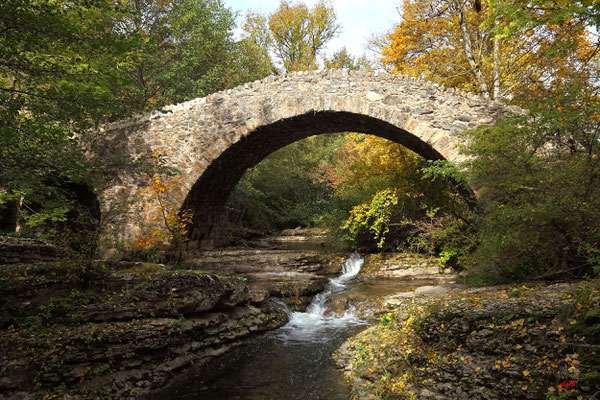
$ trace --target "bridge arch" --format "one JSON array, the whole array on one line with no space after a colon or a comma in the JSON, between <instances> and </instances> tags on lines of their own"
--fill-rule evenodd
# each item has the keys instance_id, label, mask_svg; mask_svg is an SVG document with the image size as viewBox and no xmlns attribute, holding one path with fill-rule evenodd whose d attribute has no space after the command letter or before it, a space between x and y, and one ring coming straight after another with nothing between
<instances>
[{"instance_id":1,"label":"bridge arch","mask_svg":"<svg viewBox=\"0 0 600 400\"><path fill-rule=\"evenodd\" d=\"M436 160L444 158L435 148L408 132L384 121L369 116L341 111L325 111L321 112L311 112L258 127L242 140L231 145L212 162L193 185L181 208L193 211L194 219L190 232L191 245L197 244L201 247L209 247L219 240L220 217L223 213L223 208L230 194L248 168L253 167L273 152L287 145L310 136L319 134L343 132L357 132L375 135L401 144L427 159Z\"/></svg>"},{"instance_id":2,"label":"bridge arch","mask_svg":"<svg viewBox=\"0 0 600 400\"><path fill-rule=\"evenodd\" d=\"M177 105L165 107L166 112L155 112L106 126L94 147L95 153L121 153L128 157L135 157L157 151L165 154L170 165L183 174L183 185L173 193L173 203L178 207L191 209L195 217L188 248L203 248L213 246L221 208L246 169L255 165L272 152L286 145L312 135L347 131L373 134L399 143L428 159L445 159L459 162L462 157L457 148L464 130L495 123L509 111L518 111L500 103L414 79L385 73L339 70L323 70L295 73L273 77ZM107 233L122 242L128 242L151 229L143 215L131 206L107 228ZM114 202L141 189L145 183L137 181L125 171L116 172L113 184L100 194L102 210L114 209Z\"/></svg>"}]
</instances>

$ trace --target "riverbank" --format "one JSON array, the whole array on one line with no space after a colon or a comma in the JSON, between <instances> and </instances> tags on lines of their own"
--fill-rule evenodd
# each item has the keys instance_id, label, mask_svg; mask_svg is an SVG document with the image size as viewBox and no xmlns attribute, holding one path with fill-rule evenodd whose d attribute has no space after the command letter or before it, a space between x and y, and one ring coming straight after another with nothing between
<instances>
[{"instance_id":1,"label":"riverbank","mask_svg":"<svg viewBox=\"0 0 600 400\"><path fill-rule=\"evenodd\" d=\"M306 310L288 310L289 323L277 330L266 334L260 341L228 355L218 375L213 378L199 374L190 376L171 391L163 399L227 400L252 399L292 400L303 399L324 400L347 400L350 396L350 388L345 384L343 376L331 361L331 354L348 338L367 327L377 316L373 313L380 301L393 294L406 293L424 285L435 287L440 283L452 277L440 275L436 260L421 256L396 254L383 256L375 255L365 257L371 264L368 273L358 273L364 270L362 257L353 255L345 260L342 272L331 278L322 292L316 295ZM219 255L232 254L240 255L239 250L221 250ZM229 267L245 273L254 273L234 264ZM210 265L210 258L202 260L204 266ZM251 255L264 257L262 250ZM280 257L279 249L272 254L276 257ZM388 265L391 260L395 265Z\"/></svg>"},{"instance_id":2,"label":"riverbank","mask_svg":"<svg viewBox=\"0 0 600 400\"><path fill-rule=\"evenodd\" d=\"M249 363L243 378L252 383L273 378L264 372L268 366L297 380L301 373L307 376L299 390L313 390L302 397L320 399L324 392L348 396L335 368L327 366L331 352L362 327L350 327L350 333L327 332L332 348L318 356L306 356L316 350L308 334L283 330L268 335L278 339L263 342L264 334L284 325L294 313L282 311L281 300L294 311L303 311L314 295L324 290L328 279L339 275L344 256L337 254L258 248L232 248L204 252L176 267L150 263L118 262L97 264L102 273L86 287L68 279L73 273L72 266L61 262L1 265L0 273L0 398L92 398L180 398L182 388L190 388L189 398L212 398L204 384L225 363L234 363L229 368L236 375L250 354L259 353L257 366ZM353 399L415 398L420 399L516 399L593 398L600 389L600 311L600 281L596 280L548 285L532 284L472 289L453 282L458 277L449 270L440 270L436 259L400 253L366 255L363 268L344 292L332 291L320 305L324 319L352 315L374 324L345 342L335 354L336 362L352 386ZM299 333L307 348L292 346L283 355L277 342L287 342ZM262 388L254 396L279 396L282 385ZM315 362L292 373L288 366L308 357ZM325 370L330 376L319 387L309 387ZM232 389L230 377L214 380ZM240 383L239 390L245 394L247 383ZM12 250L11 261L19 254Z\"/></svg>"},{"instance_id":3,"label":"riverbank","mask_svg":"<svg viewBox=\"0 0 600 400\"><path fill-rule=\"evenodd\" d=\"M84 269L73 262L57 261L58 255L49 253L44 242L7 238L0 269L0 398L16 399L33 398L84 398L96 397L117 398L152 398L172 387L182 377L196 374L205 377L215 373L222 356L228 357L234 350L257 341L266 332L282 326L289 320L281 305L282 301L293 309L304 309L314 294L321 292L329 276L338 275L344 258L311 252L238 248L208 251L177 266L128 261L116 262L96 262L93 267L95 278L84 284L79 278ZM43 255L33 260L31 254ZM27 245L27 252L18 250Z\"/></svg>"},{"instance_id":4,"label":"riverbank","mask_svg":"<svg viewBox=\"0 0 600 400\"><path fill-rule=\"evenodd\" d=\"M0 337L0 397L13 399L32 398L61 398L65 395L81 398L104 396L108 398L146 397L169 382L172 377L192 366L199 369L214 358L243 344L258 333L278 327L287 322L287 314L265 301L254 301L245 280L236 276L188 270L174 270L164 266L148 264L137 265L122 271L109 271L86 289L67 280L59 262L54 264L1 266L0 297L2 301L2 327Z\"/></svg>"},{"instance_id":5,"label":"riverbank","mask_svg":"<svg viewBox=\"0 0 600 400\"><path fill-rule=\"evenodd\" d=\"M433 296L404 295L382 302L382 315L378 323L345 342L334 356L353 388L353 399L567 399L593 399L600 395L600 279L548 285L538 283L474 289L457 287Z\"/></svg>"}]
</instances>

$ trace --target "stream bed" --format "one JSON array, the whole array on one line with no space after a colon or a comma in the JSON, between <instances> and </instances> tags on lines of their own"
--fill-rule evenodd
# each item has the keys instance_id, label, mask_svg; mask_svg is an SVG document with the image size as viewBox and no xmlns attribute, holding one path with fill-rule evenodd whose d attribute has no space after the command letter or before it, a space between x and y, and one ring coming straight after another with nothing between
<instances>
[{"instance_id":1,"label":"stream bed","mask_svg":"<svg viewBox=\"0 0 600 400\"><path fill-rule=\"evenodd\" d=\"M208 380L203 380L201 376L192 377L174 390L172 399L223 400L245 399L252 400L295 400L299 399L346 400L350 397L350 389L331 359L331 354L347 339L372 323L358 316L353 305L361 303L395 293L414 290L416 287L441 283L437 279L385 278L357 278L364 261L360 256L354 254L345 261L342 271L338 277L330 279L324 291L316 295L305 312L295 312L286 308L290 321L284 326L267 334L254 344L245 348L232 357L227 357L219 373ZM344 308L335 312L328 310L327 301L335 298L350 299Z\"/></svg>"}]
</instances>

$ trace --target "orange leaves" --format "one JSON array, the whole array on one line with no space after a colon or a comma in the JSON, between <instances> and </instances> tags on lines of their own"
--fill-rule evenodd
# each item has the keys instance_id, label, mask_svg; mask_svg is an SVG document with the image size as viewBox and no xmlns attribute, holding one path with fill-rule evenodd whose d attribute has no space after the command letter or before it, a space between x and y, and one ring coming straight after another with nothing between
<instances>
[{"instance_id":1,"label":"orange leaves","mask_svg":"<svg viewBox=\"0 0 600 400\"><path fill-rule=\"evenodd\" d=\"M182 176L156 176L151 178L150 179L150 183L147 188L140 192L140 198L149 197L156 200L163 195L175 189L180 187L182 182Z\"/></svg>"},{"instance_id":2,"label":"orange leaves","mask_svg":"<svg viewBox=\"0 0 600 400\"><path fill-rule=\"evenodd\" d=\"M507 368L511 367L512 363L510 362L516 359L515 358L514 356L508 356L503 360L499 360L501 359L496 360L493 368L496 369Z\"/></svg>"},{"instance_id":3,"label":"orange leaves","mask_svg":"<svg viewBox=\"0 0 600 400\"><path fill-rule=\"evenodd\" d=\"M155 246L155 245L157 241L157 237L156 236L152 234L152 235L139 238L130 243L132 247L134 247L146 249Z\"/></svg>"},{"instance_id":4,"label":"orange leaves","mask_svg":"<svg viewBox=\"0 0 600 400\"><path fill-rule=\"evenodd\" d=\"M148 186L139 193L140 202L138 205L138 210L145 215L145 219L151 226L150 233L131 242L131 246L141 248L150 248L166 242L176 243L187 240L188 226L192 220L192 214L190 210L178 210L177 201L173 197L173 192L179 189L183 182L183 176L173 176L157 175L152 177L148 177L149 181ZM154 160L158 160L161 156L156 150L151 156Z\"/></svg>"},{"instance_id":5,"label":"orange leaves","mask_svg":"<svg viewBox=\"0 0 600 400\"><path fill-rule=\"evenodd\" d=\"M568 371L572 374L576 376L579 374L579 366L580 362L578 359L579 355L576 353L572 353L574 354L569 354L565 357L564 361L568 366Z\"/></svg>"},{"instance_id":6,"label":"orange leaves","mask_svg":"<svg viewBox=\"0 0 600 400\"><path fill-rule=\"evenodd\" d=\"M485 20L491 19L492 9L484 0L482 13L476 13L462 2L444 0L437 2L426 0L406 0L403 5L402 21L388 37L389 42L382 52L383 63L396 72L433 81L443 85L481 94L486 89L492 97L509 99L513 102L520 104L545 93L549 89L561 87L576 75L584 77L590 72L585 65L594 50L584 24L573 20L564 23L540 25L514 33L512 37L494 39L493 23ZM512 21L513 17L500 15L496 18L502 24L505 20ZM559 41L568 42L570 46L556 47ZM466 29L466 37L461 33ZM471 42L466 44L465 37Z\"/></svg>"},{"instance_id":7,"label":"orange leaves","mask_svg":"<svg viewBox=\"0 0 600 400\"><path fill-rule=\"evenodd\" d=\"M433 5L429 1L421 0L404 1L403 8L403 21L397 26L396 31L389 36L390 42L382 53L384 63L400 73L435 81L454 87L459 87L467 90L472 83L472 79L466 56L462 48L462 37L456 10L447 2L443 1ZM482 22L476 14L467 14L468 18L467 23L470 29Z\"/></svg>"}]
</instances>

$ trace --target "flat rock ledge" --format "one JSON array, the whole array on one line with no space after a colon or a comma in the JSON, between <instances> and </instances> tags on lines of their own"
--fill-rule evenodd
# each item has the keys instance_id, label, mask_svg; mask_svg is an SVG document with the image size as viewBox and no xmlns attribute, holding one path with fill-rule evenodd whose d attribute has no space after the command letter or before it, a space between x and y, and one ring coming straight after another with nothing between
<instances>
[{"instance_id":1,"label":"flat rock ledge","mask_svg":"<svg viewBox=\"0 0 600 400\"><path fill-rule=\"evenodd\" d=\"M388 253L370 254L365 257L365 264L361 272L362 275L366 275L396 278L410 277L415 279L424 278L431 278L448 279L458 277L451 268L445 268L441 267L437 259L433 257L407 252L394 252Z\"/></svg>"},{"instance_id":2,"label":"flat rock ledge","mask_svg":"<svg viewBox=\"0 0 600 400\"><path fill-rule=\"evenodd\" d=\"M35 239L13 237L0 235L0 264L23 263L43 263L57 260L60 256L59 250L54 246L41 240Z\"/></svg>"},{"instance_id":3,"label":"flat rock ledge","mask_svg":"<svg viewBox=\"0 0 600 400\"><path fill-rule=\"evenodd\" d=\"M189 259L185 261L186 268L205 271L219 271L238 275L245 278L253 298L259 300L271 297L278 297L292 309L296 311L304 311L316 293L323 291L329 277L337 276L341 270L345 258L337 254L325 254L315 251L248 249L225 248L220 250L202 251L198 257Z\"/></svg>"},{"instance_id":4,"label":"flat rock ledge","mask_svg":"<svg viewBox=\"0 0 600 400\"><path fill-rule=\"evenodd\" d=\"M21 266L0 266L0 309L3 313L0 334L0 398L8 399L57 398L73 399L94 398L150 398L155 392L168 385L171 380L191 368L207 366L219 356L254 339L258 333L281 326L287 321L286 313L268 301L254 301L245 279L235 276L187 270L169 270L165 267L150 265L105 275L89 289L70 285L59 272L52 274L51 266Z\"/></svg>"},{"instance_id":5,"label":"flat rock ledge","mask_svg":"<svg viewBox=\"0 0 600 400\"><path fill-rule=\"evenodd\" d=\"M353 387L353 399L421 399L430 400L453 399L461 400L508 399L591 399L600 396L600 280L595 280L547 285L538 283L474 289L456 288L431 296L396 297L385 305L385 312L378 323L346 341L333 356L337 364Z\"/></svg>"}]
</instances>

